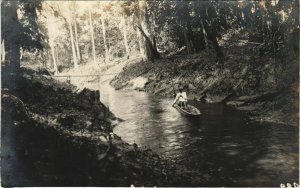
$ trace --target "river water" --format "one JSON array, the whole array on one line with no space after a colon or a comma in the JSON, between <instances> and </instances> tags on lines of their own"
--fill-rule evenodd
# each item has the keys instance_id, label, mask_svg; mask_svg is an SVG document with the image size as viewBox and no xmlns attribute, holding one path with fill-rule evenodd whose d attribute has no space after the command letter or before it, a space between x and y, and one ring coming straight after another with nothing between
<instances>
[{"instance_id":1,"label":"river water","mask_svg":"<svg viewBox=\"0 0 300 188\"><path fill-rule=\"evenodd\" d=\"M205 179L204 185L213 186L259 186L278 187L282 183L298 183L299 157L299 129L296 127L268 124L250 123L245 122L242 114L234 109L222 104L215 104L193 103L199 108L202 113L202 118L189 118L182 115L175 109L171 107L172 99L155 96L146 93L129 90L116 91L105 82L101 84L94 81L86 86L95 89L100 89L101 93L101 101L108 106L113 113L124 121L119 123L113 130L118 135L125 141L132 144L135 143L140 147L150 148L161 156L169 159L179 164L186 166L188 170L194 170L200 172Z\"/></svg>"}]
</instances>

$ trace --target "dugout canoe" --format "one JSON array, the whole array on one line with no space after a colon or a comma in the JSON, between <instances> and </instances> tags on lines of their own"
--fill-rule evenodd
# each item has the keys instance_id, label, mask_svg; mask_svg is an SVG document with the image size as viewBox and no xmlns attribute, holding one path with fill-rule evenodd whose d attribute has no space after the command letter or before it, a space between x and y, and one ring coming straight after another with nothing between
<instances>
[{"instance_id":1,"label":"dugout canoe","mask_svg":"<svg viewBox=\"0 0 300 188\"><path fill-rule=\"evenodd\" d=\"M201 114L200 110L195 107L196 106L191 105L187 105L187 108L182 108L176 104L174 104L173 107L182 114L186 116L200 116Z\"/></svg>"}]
</instances>

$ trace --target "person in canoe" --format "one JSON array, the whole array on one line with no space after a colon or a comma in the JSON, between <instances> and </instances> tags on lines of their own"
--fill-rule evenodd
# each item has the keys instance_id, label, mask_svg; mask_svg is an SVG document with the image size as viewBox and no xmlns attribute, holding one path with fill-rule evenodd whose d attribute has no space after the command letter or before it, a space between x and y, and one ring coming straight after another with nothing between
<instances>
[{"instance_id":1,"label":"person in canoe","mask_svg":"<svg viewBox=\"0 0 300 188\"><path fill-rule=\"evenodd\" d=\"M179 89L179 93L176 94L176 97L172 105L173 107L178 101L178 106L182 108L187 108L187 95L185 91L184 92L183 87L180 87Z\"/></svg>"}]
</instances>

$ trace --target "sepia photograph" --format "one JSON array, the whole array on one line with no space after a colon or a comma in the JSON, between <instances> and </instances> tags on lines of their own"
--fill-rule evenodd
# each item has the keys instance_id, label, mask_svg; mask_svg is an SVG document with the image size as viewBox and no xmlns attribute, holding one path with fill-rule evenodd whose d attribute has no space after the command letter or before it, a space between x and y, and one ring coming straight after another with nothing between
<instances>
[{"instance_id":1,"label":"sepia photograph","mask_svg":"<svg viewBox=\"0 0 300 188\"><path fill-rule=\"evenodd\" d=\"M1 0L1 183L1 187L281 187L299 187L299 30L299 0L105 0L82 1L74 0Z\"/></svg>"}]
</instances>

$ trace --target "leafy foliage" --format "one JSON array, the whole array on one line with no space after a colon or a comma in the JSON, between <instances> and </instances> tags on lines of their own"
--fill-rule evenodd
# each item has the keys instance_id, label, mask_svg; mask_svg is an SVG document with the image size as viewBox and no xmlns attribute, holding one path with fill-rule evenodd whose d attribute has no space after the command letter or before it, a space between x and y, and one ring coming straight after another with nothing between
<instances>
[{"instance_id":1,"label":"leafy foliage","mask_svg":"<svg viewBox=\"0 0 300 188\"><path fill-rule=\"evenodd\" d=\"M285 53L289 51L298 53L299 13L299 2L295 0L257 1L246 0L242 1L192 1L188 0L166 1L153 1L149 0L84 2L75 1L69 2L47 2L24 0L19 0L15 6L9 1L2 1L2 38L9 41L15 41L25 50L32 51L45 47L49 59L51 59L51 48L47 43L53 42L58 65L71 66L72 56L71 44L77 42L82 58L81 63L89 62L93 52L89 19L89 10L91 11L96 57L99 62L103 62L107 47L110 60L115 58L126 57L129 49L129 54L145 54L148 58L157 58L184 51L189 54L198 53L207 48L214 48L217 62L223 62L225 55L220 42L229 32L236 31L246 33L246 41L259 44L260 55L271 53L276 54L280 52ZM76 26L78 37L75 42L70 40L69 22L74 31ZM38 10L42 11L40 15L36 14ZM106 39L102 38L105 31ZM67 9L71 11L68 15Z\"/></svg>"},{"instance_id":2,"label":"leafy foliage","mask_svg":"<svg viewBox=\"0 0 300 188\"><path fill-rule=\"evenodd\" d=\"M42 4L41 0L34 1L26 0L20 0L15 2L11 1L2 1L2 20L1 18L2 26L1 25L2 32L2 36L3 40L7 40L9 43L12 42L19 44L23 49L29 51L33 51L37 49L39 50L43 49L43 43L44 37L40 30L38 25L36 21L38 19L37 10L41 10ZM22 17L18 19L17 10Z\"/></svg>"}]
</instances>

